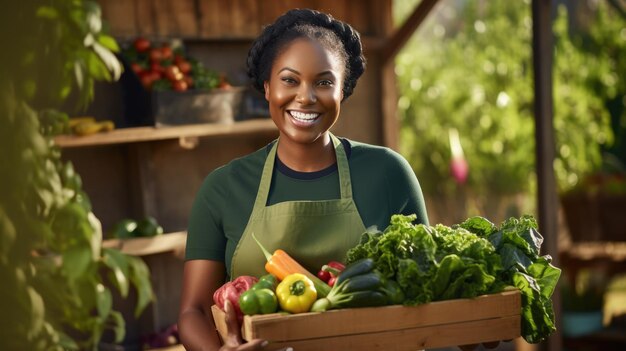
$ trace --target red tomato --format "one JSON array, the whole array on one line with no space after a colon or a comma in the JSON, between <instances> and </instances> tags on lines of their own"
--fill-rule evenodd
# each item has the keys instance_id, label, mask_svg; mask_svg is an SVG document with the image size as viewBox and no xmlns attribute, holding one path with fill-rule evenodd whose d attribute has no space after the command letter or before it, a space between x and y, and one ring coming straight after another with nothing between
<instances>
[{"instance_id":1,"label":"red tomato","mask_svg":"<svg viewBox=\"0 0 626 351\"><path fill-rule=\"evenodd\" d=\"M156 62L152 62L150 66L151 71L158 72L159 74L163 74L165 72L165 68L158 63Z\"/></svg>"},{"instance_id":2,"label":"red tomato","mask_svg":"<svg viewBox=\"0 0 626 351\"><path fill-rule=\"evenodd\" d=\"M163 60L171 60L173 57L173 53L172 49L169 46L165 45L161 47L161 55Z\"/></svg>"},{"instance_id":3,"label":"red tomato","mask_svg":"<svg viewBox=\"0 0 626 351\"><path fill-rule=\"evenodd\" d=\"M190 76L184 76L183 79L186 82L189 89L193 87L194 85L194 81L192 77Z\"/></svg>"},{"instance_id":4,"label":"red tomato","mask_svg":"<svg viewBox=\"0 0 626 351\"><path fill-rule=\"evenodd\" d=\"M220 76L220 81L217 88L227 90L231 88L232 87L230 83L228 82L226 77L223 75Z\"/></svg>"},{"instance_id":5,"label":"red tomato","mask_svg":"<svg viewBox=\"0 0 626 351\"><path fill-rule=\"evenodd\" d=\"M131 68L135 74L140 75L144 70L142 66L140 64L136 63L131 63Z\"/></svg>"},{"instance_id":6,"label":"red tomato","mask_svg":"<svg viewBox=\"0 0 626 351\"><path fill-rule=\"evenodd\" d=\"M147 39L140 37L136 39L133 44L136 51L141 53L146 51L150 48L151 44L150 43Z\"/></svg>"},{"instance_id":7,"label":"red tomato","mask_svg":"<svg viewBox=\"0 0 626 351\"><path fill-rule=\"evenodd\" d=\"M162 52L161 50L157 48L154 48L150 50L150 55L149 53L150 59L153 63L158 62L160 62L163 58Z\"/></svg>"},{"instance_id":8,"label":"red tomato","mask_svg":"<svg viewBox=\"0 0 626 351\"><path fill-rule=\"evenodd\" d=\"M183 60L176 63L177 66L183 74L188 74L191 70L192 69L191 64L183 59Z\"/></svg>"},{"instance_id":9,"label":"red tomato","mask_svg":"<svg viewBox=\"0 0 626 351\"><path fill-rule=\"evenodd\" d=\"M178 91L180 92L185 91L188 89L187 83L183 80L172 81L172 86L173 90Z\"/></svg>"},{"instance_id":10,"label":"red tomato","mask_svg":"<svg viewBox=\"0 0 626 351\"><path fill-rule=\"evenodd\" d=\"M152 72L145 72L140 76L140 80L142 85L146 90L150 90L153 83L156 80L151 73Z\"/></svg>"},{"instance_id":11,"label":"red tomato","mask_svg":"<svg viewBox=\"0 0 626 351\"><path fill-rule=\"evenodd\" d=\"M152 69L149 73L151 77L153 80L154 81L161 79L163 75L162 74L161 72L153 70Z\"/></svg>"},{"instance_id":12,"label":"red tomato","mask_svg":"<svg viewBox=\"0 0 626 351\"><path fill-rule=\"evenodd\" d=\"M176 54L174 57L174 63L177 64L185 60L183 56L179 54Z\"/></svg>"},{"instance_id":13,"label":"red tomato","mask_svg":"<svg viewBox=\"0 0 626 351\"><path fill-rule=\"evenodd\" d=\"M173 65L165 67L164 76L171 81L176 81L180 80L184 77L183 76L178 67Z\"/></svg>"}]
</instances>

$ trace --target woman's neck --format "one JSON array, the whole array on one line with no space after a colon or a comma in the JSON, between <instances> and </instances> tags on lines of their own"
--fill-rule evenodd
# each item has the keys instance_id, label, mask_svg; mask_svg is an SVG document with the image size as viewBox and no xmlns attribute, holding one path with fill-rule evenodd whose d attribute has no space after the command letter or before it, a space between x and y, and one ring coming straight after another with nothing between
<instances>
[{"instance_id":1,"label":"woman's neck","mask_svg":"<svg viewBox=\"0 0 626 351\"><path fill-rule=\"evenodd\" d=\"M319 171L328 167L336 162L336 157L333 144L329 134L327 134L317 139L314 143L308 144L302 144L293 142L285 138L279 139L277 151L278 156L282 163L294 171L305 172L312 172Z\"/></svg>"}]
</instances>

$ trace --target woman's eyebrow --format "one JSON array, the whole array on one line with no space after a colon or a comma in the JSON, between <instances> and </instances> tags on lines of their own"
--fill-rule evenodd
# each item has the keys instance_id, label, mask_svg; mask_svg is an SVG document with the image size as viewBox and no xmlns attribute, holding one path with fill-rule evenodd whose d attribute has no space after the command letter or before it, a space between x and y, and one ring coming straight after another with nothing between
<instances>
[{"instance_id":1,"label":"woman's eyebrow","mask_svg":"<svg viewBox=\"0 0 626 351\"><path fill-rule=\"evenodd\" d=\"M323 76L331 76L332 78L336 78L334 73L331 71L329 70L318 73L316 76L318 77ZM300 75L300 72L292 68L288 67L283 67L285 68L280 69L278 73L280 73L284 71L289 71L297 75Z\"/></svg>"},{"instance_id":2,"label":"woman's eyebrow","mask_svg":"<svg viewBox=\"0 0 626 351\"><path fill-rule=\"evenodd\" d=\"M286 70L287 71L289 71L295 73L295 74L300 75L300 74L301 73L296 70L289 67L286 67L282 68L279 72L279 73Z\"/></svg>"}]
</instances>

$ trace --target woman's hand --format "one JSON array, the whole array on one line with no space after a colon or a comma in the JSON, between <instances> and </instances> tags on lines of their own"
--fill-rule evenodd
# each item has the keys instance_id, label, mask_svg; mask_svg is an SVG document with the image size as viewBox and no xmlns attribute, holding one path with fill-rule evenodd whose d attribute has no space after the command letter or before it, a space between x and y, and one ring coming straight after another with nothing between
<instances>
[{"instance_id":1,"label":"woman's hand","mask_svg":"<svg viewBox=\"0 0 626 351\"><path fill-rule=\"evenodd\" d=\"M224 308L225 308L225 314L227 330L227 335L224 341L224 345L220 349L220 351L241 351L260 350L264 350L268 343L266 340L258 339L254 339L246 343L244 343L241 337L240 327L238 322L236 313L232 304L229 300L226 300ZM293 351L292 347L281 349L284 351Z\"/></svg>"}]
</instances>

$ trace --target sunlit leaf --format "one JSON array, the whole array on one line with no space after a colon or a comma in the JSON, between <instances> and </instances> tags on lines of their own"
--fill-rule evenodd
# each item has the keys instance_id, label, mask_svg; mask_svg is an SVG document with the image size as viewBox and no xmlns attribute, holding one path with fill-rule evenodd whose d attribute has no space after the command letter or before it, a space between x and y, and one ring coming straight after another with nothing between
<instances>
[{"instance_id":1,"label":"sunlit leaf","mask_svg":"<svg viewBox=\"0 0 626 351\"><path fill-rule=\"evenodd\" d=\"M112 325L111 328L113 330L115 337L115 342L119 343L124 339L125 333L125 321L121 313L117 311L112 311L109 316L109 320L110 320Z\"/></svg>"},{"instance_id":2,"label":"sunlit leaf","mask_svg":"<svg viewBox=\"0 0 626 351\"><path fill-rule=\"evenodd\" d=\"M44 319L45 311L44 302L40 294L33 288L29 286L26 290L27 292L30 303L30 324L28 332L29 338L32 338L40 332L44 324Z\"/></svg>"},{"instance_id":3,"label":"sunlit leaf","mask_svg":"<svg viewBox=\"0 0 626 351\"><path fill-rule=\"evenodd\" d=\"M99 57L106 66L108 70L112 73L112 77L116 82L120 78L122 71L122 67L119 61L115 55L105 47L100 44L96 42L92 45L94 50L98 55Z\"/></svg>"},{"instance_id":4,"label":"sunlit leaf","mask_svg":"<svg viewBox=\"0 0 626 351\"><path fill-rule=\"evenodd\" d=\"M126 298L128 295L129 287L129 283L128 279L129 271L128 262L126 256L117 250L111 249L103 249L103 262L107 267L111 269L113 278L112 281L118 289L122 297Z\"/></svg>"},{"instance_id":5,"label":"sunlit leaf","mask_svg":"<svg viewBox=\"0 0 626 351\"><path fill-rule=\"evenodd\" d=\"M86 271L92 261L92 257L90 251L86 251L84 247L73 247L62 253L63 259L63 265L62 267L65 273L71 280L75 280L82 276Z\"/></svg>"},{"instance_id":6,"label":"sunlit leaf","mask_svg":"<svg viewBox=\"0 0 626 351\"><path fill-rule=\"evenodd\" d=\"M108 317L111 312L112 308L112 296L110 291L102 284L98 284L96 287L97 296L96 300L98 312L100 317L104 319Z\"/></svg>"},{"instance_id":7,"label":"sunlit leaf","mask_svg":"<svg viewBox=\"0 0 626 351\"><path fill-rule=\"evenodd\" d=\"M138 298L135 310L135 317L139 317L143 311L148 305L151 302L155 299L150 280L150 273L148 267L141 259L134 257L129 257L130 269L131 267L130 278L137 291Z\"/></svg>"},{"instance_id":8,"label":"sunlit leaf","mask_svg":"<svg viewBox=\"0 0 626 351\"><path fill-rule=\"evenodd\" d=\"M112 36L102 34L98 36L98 42L103 46L113 52L119 52L120 49L115 39Z\"/></svg>"}]
</instances>

